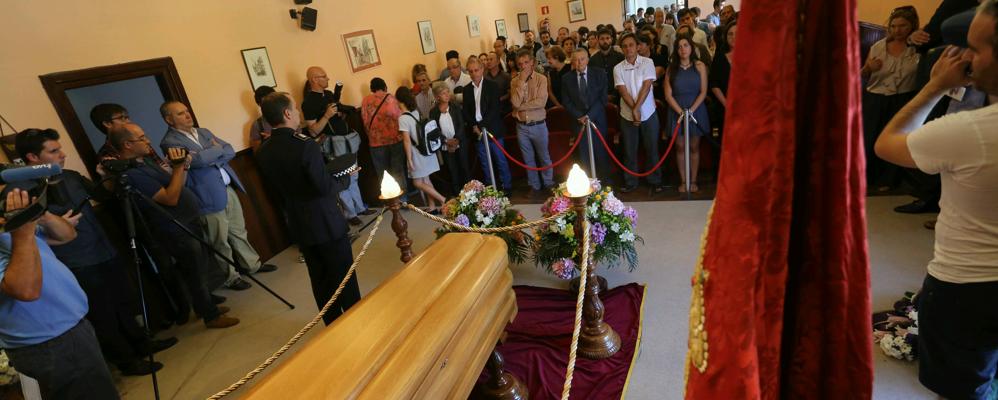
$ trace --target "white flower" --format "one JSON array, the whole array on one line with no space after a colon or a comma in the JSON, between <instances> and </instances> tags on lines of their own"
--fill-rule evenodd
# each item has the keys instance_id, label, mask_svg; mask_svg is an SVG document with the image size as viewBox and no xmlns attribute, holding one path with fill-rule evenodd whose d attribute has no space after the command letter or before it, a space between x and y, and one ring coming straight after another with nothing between
<instances>
[{"instance_id":1,"label":"white flower","mask_svg":"<svg viewBox=\"0 0 998 400\"><path fill-rule=\"evenodd\" d=\"M635 235L631 232L626 232L620 235L621 239L622 240L626 242L631 242L635 240Z\"/></svg>"},{"instance_id":2,"label":"white flower","mask_svg":"<svg viewBox=\"0 0 998 400\"><path fill-rule=\"evenodd\" d=\"M613 223L610 227L611 231L615 232L619 232L620 227L619 224L615 223Z\"/></svg>"},{"instance_id":3,"label":"white flower","mask_svg":"<svg viewBox=\"0 0 998 400\"><path fill-rule=\"evenodd\" d=\"M918 314L917 310L913 309L910 311L909 311L907 315L909 319L910 319L916 324L917 324L918 318Z\"/></svg>"}]
</instances>

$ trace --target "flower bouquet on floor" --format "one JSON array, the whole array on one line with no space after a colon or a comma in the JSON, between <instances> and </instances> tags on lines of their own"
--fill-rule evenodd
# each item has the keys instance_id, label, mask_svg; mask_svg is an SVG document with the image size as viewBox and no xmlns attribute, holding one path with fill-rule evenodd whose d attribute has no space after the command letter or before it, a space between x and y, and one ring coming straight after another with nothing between
<instances>
[{"instance_id":1,"label":"flower bouquet on floor","mask_svg":"<svg viewBox=\"0 0 998 400\"><path fill-rule=\"evenodd\" d=\"M466 227L483 228L492 228L505 227L525 223L525 219L521 212L511 207L508 198L500 191L491 186L486 187L481 181L473 180L464 185L458 196L447 201L442 208L444 218ZM531 237L518 230L493 234L505 241L507 245L508 257L512 263L521 263L526 260L531 246ZM438 238L450 232L459 232L460 230L445 225L434 230Z\"/></svg>"},{"instance_id":2,"label":"flower bouquet on floor","mask_svg":"<svg viewBox=\"0 0 998 400\"><path fill-rule=\"evenodd\" d=\"M874 341L886 355L901 360L914 361L917 356L918 312L915 303L916 294L912 292L906 292L904 297L895 303L893 310L875 313L873 317Z\"/></svg>"},{"instance_id":3,"label":"flower bouquet on floor","mask_svg":"<svg viewBox=\"0 0 998 400\"><path fill-rule=\"evenodd\" d=\"M621 260L626 262L631 272L639 265L635 244L644 240L634 233L638 217L636 210L626 205L615 197L610 187L602 187L595 178L592 182L592 193L588 198L586 212L590 225L590 237L595 249L591 255L591 268L604 263L610 268L617 266ZM544 218L569 210L569 212L550 223L534 228L534 261L536 265L546 267L548 271L563 279L572 279L582 267L577 265L578 247L582 238L575 236L574 226L576 214L572 209L572 202L566 195L565 183L553 190L553 196L540 207Z\"/></svg>"},{"instance_id":4,"label":"flower bouquet on floor","mask_svg":"<svg viewBox=\"0 0 998 400\"><path fill-rule=\"evenodd\" d=\"M8 358L6 354L3 350L0 350L0 386L10 385L18 382L19 375L15 369L11 366Z\"/></svg>"}]
</instances>

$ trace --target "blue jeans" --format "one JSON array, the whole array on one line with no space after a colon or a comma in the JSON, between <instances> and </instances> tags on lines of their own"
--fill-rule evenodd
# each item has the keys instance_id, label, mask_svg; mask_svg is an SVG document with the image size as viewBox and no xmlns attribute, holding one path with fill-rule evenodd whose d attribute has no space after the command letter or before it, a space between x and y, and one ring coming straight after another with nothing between
<instances>
[{"instance_id":1,"label":"blue jeans","mask_svg":"<svg viewBox=\"0 0 998 400\"><path fill-rule=\"evenodd\" d=\"M660 156L658 152L659 123L657 112L653 112L647 119L641 122L640 126L635 126L632 122L622 118L620 119L621 131L621 145L624 150L625 159L624 163L627 168L635 172L644 172L654 166ZM644 148L647 164L643 170L638 171L638 149L639 139ZM655 186L661 185L661 171L657 170L647 177L648 184ZM626 186L633 187L638 186L638 178L624 172L624 181Z\"/></svg>"},{"instance_id":2,"label":"blue jeans","mask_svg":"<svg viewBox=\"0 0 998 400\"><path fill-rule=\"evenodd\" d=\"M532 167L537 167L538 160L541 166L548 166L552 164L548 146L549 133L546 123L529 126L518 122L517 127L517 139L525 164ZM549 187L554 186L553 175L553 169L549 169L542 171L526 171L529 186L535 190L539 190L543 187Z\"/></svg>"},{"instance_id":3,"label":"blue jeans","mask_svg":"<svg viewBox=\"0 0 998 400\"><path fill-rule=\"evenodd\" d=\"M349 219L356 217L360 213L367 210L367 206L362 199L358 184L358 174L350 175L350 185L347 189L340 192L339 197L343 205L343 210L346 218Z\"/></svg>"},{"instance_id":4,"label":"blue jeans","mask_svg":"<svg viewBox=\"0 0 998 400\"><path fill-rule=\"evenodd\" d=\"M512 190L511 174L505 157L495 143L490 140L489 145L491 152L492 161L495 166L495 173L502 186L495 185L498 189L505 190ZM476 141L476 146L481 165L483 169L483 173L487 185L494 185L490 176L488 161L481 138ZM497 141L504 146L504 139L497 137Z\"/></svg>"}]
</instances>

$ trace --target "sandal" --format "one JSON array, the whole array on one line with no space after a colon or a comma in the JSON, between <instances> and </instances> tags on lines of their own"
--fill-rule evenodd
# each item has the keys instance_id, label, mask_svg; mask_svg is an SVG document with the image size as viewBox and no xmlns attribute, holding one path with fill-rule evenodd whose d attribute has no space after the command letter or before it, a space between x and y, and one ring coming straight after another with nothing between
<instances>
[{"instance_id":1,"label":"sandal","mask_svg":"<svg viewBox=\"0 0 998 400\"><path fill-rule=\"evenodd\" d=\"M697 193L699 192L699 188L697 184L696 183L692 183L690 187L690 192L693 193Z\"/></svg>"}]
</instances>

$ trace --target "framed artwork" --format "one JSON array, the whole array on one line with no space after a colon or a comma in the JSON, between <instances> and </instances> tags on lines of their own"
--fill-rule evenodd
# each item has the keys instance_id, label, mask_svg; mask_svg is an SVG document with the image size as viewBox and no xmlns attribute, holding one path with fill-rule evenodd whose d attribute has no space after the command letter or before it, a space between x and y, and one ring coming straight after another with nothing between
<instances>
[{"instance_id":1,"label":"framed artwork","mask_svg":"<svg viewBox=\"0 0 998 400\"><path fill-rule=\"evenodd\" d=\"M381 65L381 62L377 47L373 30L363 30L345 34L343 36L344 45L354 73Z\"/></svg>"},{"instance_id":2,"label":"framed artwork","mask_svg":"<svg viewBox=\"0 0 998 400\"><path fill-rule=\"evenodd\" d=\"M530 30L528 15L527 13L518 13L517 15L519 32L526 32Z\"/></svg>"},{"instance_id":3,"label":"framed artwork","mask_svg":"<svg viewBox=\"0 0 998 400\"><path fill-rule=\"evenodd\" d=\"M435 42L432 29L431 21L427 20L422 21L418 21L417 25L421 42L423 54L428 54L436 52Z\"/></svg>"},{"instance_id":4,"label":"framed artwork","mask_svg":"<svg viewBox=\"0 0 998 400\"><path fill-rule=\"evenodd\" d=\"M479 16L467 15L469 34L472 37L479 37L481 32L480 33Z\"/></svg>"},{"instance_id":5,"label":"framed artwork","mask_svg":"<svg viewBox=\"0 0 998 400\"><path fill-rule=\"evenodd\" d=\"M585 9L584 0L568 0L567 3L569 22L572 23L586 20L586 14Z\"/></svg>"},{"instance_id":6,"label":"framed artwork","mask_svg":"<svg viewBox=\"0 0 998 400\"><path fill-rule=\"evenodd\" d=\"M264 86L276 87L276 80L266 47L259 47L257 48L245 49L241 51L245 66L253 89Z\"/></svg>"},{"instance_id":7,"label":"framed artwork","mask_svg":"<svg viewBox=\"0 0 998 400\"><path fill-rule=\"evenodd\" d=\"M499 20L495 20L496 31L498 36L506 37L508 40L508 35L505 20L503 19L497 19Z\"/></svg>"}]
</instances>

